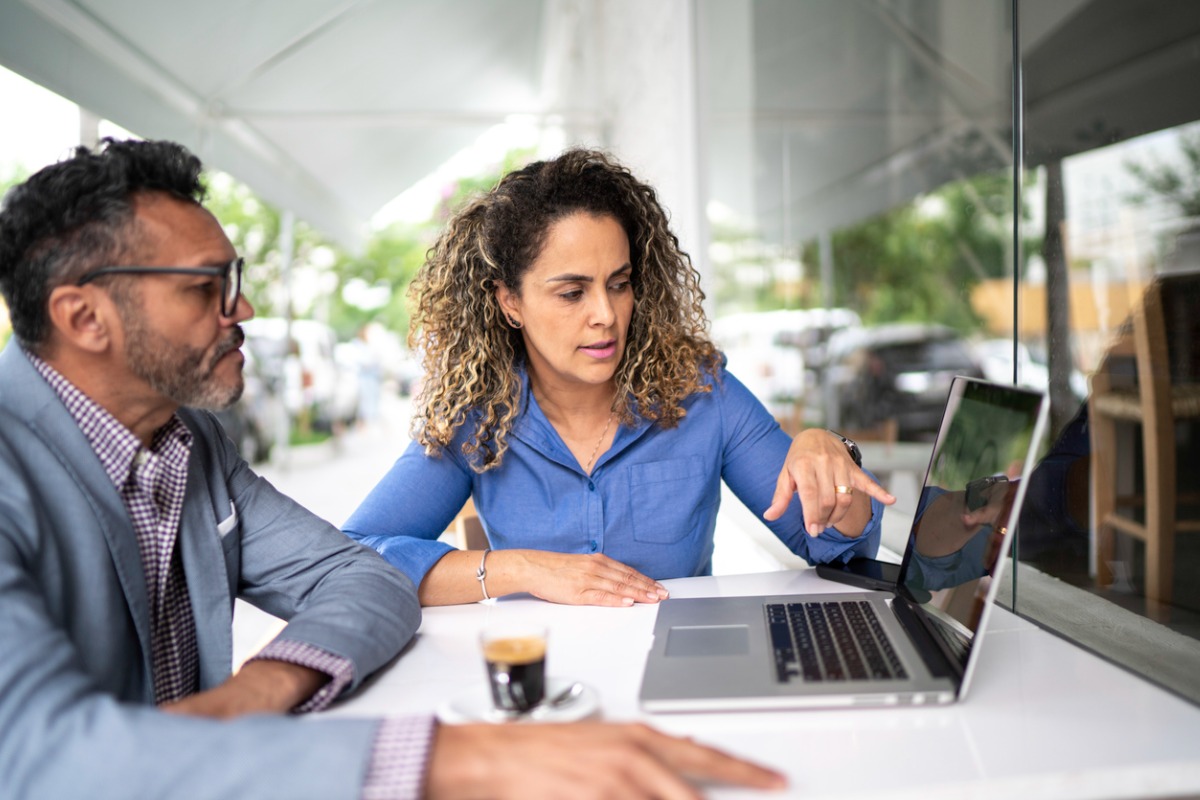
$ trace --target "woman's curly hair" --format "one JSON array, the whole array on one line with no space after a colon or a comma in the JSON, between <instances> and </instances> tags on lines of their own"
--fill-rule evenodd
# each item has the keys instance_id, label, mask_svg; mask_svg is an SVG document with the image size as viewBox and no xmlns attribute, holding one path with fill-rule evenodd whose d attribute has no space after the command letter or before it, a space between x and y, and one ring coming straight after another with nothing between
<instances>
[{"instance_id":1,"label":"woman's curly hair","mask_svg":"<svg viewBox=\"0 0 1200 800\"><path fill-rule=\"evenodd\" d=\"M475 470L482 472L500 465L519 406L521 384L516 366L526 357L522 334L507 324L494 291L501 284L519 295L522 278L539 255L553 224L577 212L613 217L623 226L630 243L634 307L625 350L615 375L617 390L614 410L624 424L633 424L637 416L671 428L687 413L681 404L688 395L712 389L704 377L715 375L720 356L706 333L699 276L673 234L654 190L604 152L573 148L552 160L534 162L505 176L491 191L471 202L452 219L427 256L408 291L413 310L409 344L422 353L425 377L413 418L413 435L432 456L451 444L458 429L470 419L475 427L461 449Z\"/></svg>"}]
</instances>

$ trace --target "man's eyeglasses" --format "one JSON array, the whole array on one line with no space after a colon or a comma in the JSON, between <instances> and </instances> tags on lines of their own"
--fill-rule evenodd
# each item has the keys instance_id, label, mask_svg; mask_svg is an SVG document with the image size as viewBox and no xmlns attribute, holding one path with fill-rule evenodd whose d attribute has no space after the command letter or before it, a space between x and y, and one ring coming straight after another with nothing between
<instances>
[{"instance_id":1,"label":"man's eyeglasses","mask_svg":"<svg viewBox=\"0 0 1200 800\"><path fill-rule=\"evenodd\" d=\"M234 317L242 286L244 259L239 257L222 266L181 267L169 266L111 266L99 268L86 273L76 282L76 286L82 286L100 277L116 274L175 274L219 276L221 280L221 314L226 317Z\"/></svg>"}]
</instances>

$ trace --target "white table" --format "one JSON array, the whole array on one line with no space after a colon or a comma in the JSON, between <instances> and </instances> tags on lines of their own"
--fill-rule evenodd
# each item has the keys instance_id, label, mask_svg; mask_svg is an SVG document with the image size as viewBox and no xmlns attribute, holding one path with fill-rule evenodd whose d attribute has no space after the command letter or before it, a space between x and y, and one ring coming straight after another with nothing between
<instances>
[{"instance_id":1,"label":"white table","mask_svg":"<svg viewBox=\"0 0 1200 800\"><path fill-rule=\"evenodd\" d=\"M636 704L644 660L651 643L655 606L639 606L629 609L559 606L524 597L483 604L427 609L416 642L362 691L325 713L335 715L370 716L433 711L445 701L486 680L475 637L491 615L535 617L550 628L549 674L582 680L599 691L603 719L645 720L667 731L693 736L787 772L792 787L783 795L810 798L1066 798L1174 796L1200 793L1200 710L1002 609L995 608L970 695L956 706L894 709L647 715ZM813 570L666 581L674 597L850 590L818 578ZM708 793L714 798L765 797L761 793L713 787Z\"/></svg>"}]
</instances>

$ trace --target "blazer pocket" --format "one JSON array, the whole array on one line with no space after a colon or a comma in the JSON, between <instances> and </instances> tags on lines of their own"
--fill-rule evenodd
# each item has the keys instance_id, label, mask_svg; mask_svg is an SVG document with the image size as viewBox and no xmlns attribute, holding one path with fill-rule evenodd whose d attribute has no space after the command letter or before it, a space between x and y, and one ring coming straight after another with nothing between
<instances>
[{"instance_id":1,"label":"blazer pocket","mask_svg":"<svg viewBox=\"0 0 1200 800\"><path fill-rule=\"evenodd\" d=\"M230 515L226 518L218 523L217 530L218 534L221 539L225 539L229 533L236 529L238 522L238 515L234 503L230 500Z\"/></svg>"},{"instance_id":2,"label":"blazer pocket","mask_svg":"<svg viewBox=\"0 0 1200 800\"><path fill-rule=\"evenodd\" d=\"M636 541L659 544L675 544L693 535L706 511L719 501L719 494L714 495L707 483L703 460L698 456L630 465L629 471L630 491L630 515L633 537Z\"/></svg>"}]
</instances>

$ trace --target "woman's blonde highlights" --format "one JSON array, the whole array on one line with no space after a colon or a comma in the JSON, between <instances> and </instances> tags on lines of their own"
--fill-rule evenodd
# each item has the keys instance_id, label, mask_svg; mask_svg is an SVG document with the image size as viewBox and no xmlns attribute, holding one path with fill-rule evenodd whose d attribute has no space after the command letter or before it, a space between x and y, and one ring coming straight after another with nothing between
<instances>
[{"instance_id":1,"label":"woman's blonde highlights","mask_svg":"<svg viewBox=\"0 0 1200 800\"><path fill-rule=\"evenodd\" d=\"M665 427L674 427L685 414L682 403L688 395L709 390L704 376L715 372L719 355L707 337L698 275L670 229L655 192L608 156L598 151L572 150L551 161L535 162L504 177L493 190L471 202L450 221L409 288L413 310L409 344L421 353L426 377L414 405L413 434L431 456L449 446L462 425L471 425L461 450L476 471L485 471L501 464L519 407L521 386L517 365L525 357L522 333L510 326L494 294L500 284L519 294L521 277L537 257L554 222L579 212L616 217L630 238L634 307L625 352L616 372L617 398L613 406L623 423L633 424L636 415Z\"/></svg>"}]
</instances>

